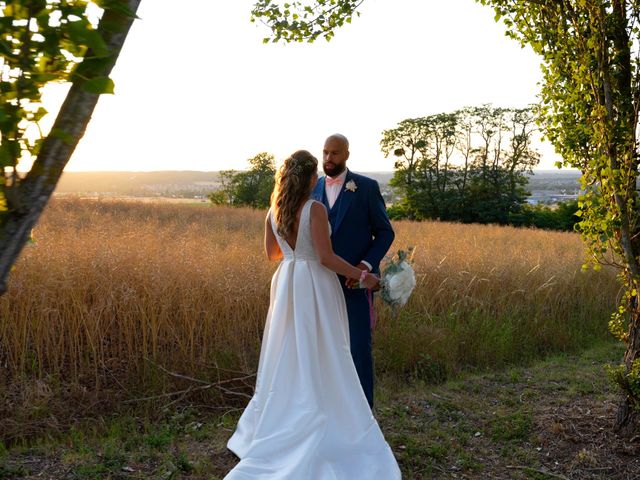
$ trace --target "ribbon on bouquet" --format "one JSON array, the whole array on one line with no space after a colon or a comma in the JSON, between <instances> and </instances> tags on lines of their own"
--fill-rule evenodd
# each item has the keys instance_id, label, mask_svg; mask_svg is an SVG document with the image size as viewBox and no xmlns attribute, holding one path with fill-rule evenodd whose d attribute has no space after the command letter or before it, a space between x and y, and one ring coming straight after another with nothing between
<instances>
[{"instance_id":1,"label":"ribbon on bouquet","mask_svg":"<svg viewBox=\"0 0 640 480\"><path fill-rule=\"evenodd\" d=\"M376 322L376 316L374 308L373 299L373 293L372 289L366 289L366 293L369 307L370 322L370 326L371 330L373 330L375 326Z\"/></svg>"}]
</instances>

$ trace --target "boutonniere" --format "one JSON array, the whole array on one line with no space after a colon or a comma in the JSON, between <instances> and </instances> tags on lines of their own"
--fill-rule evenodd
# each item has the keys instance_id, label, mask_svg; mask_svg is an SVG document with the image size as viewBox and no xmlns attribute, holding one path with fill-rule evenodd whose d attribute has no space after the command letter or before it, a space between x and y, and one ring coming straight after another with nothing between
<instances>
[{"instance_id":1,"label":"boutonniere","mask_svg":"<svg viewBox=\"0 0 640 480\"><path fill-rule=\"evenodd\" d=\"M351 180L345 184L345 190L352 191L350 192L355 192L357 189L357 187L356 183L352 180Z\"/></svg>"}]
</instances>

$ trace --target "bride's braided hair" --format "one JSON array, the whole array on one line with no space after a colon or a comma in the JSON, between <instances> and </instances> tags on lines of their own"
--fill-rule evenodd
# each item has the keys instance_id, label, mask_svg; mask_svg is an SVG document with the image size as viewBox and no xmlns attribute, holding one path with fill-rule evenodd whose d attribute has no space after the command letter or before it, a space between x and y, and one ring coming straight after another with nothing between
<instances>
[{"instance_id":1,"label":"bride's braided hair","mask_svg":"<svg viewBox=\"0 0 640 480\"><path fill-rule=\"evenodd\" d=\"M298 150L285 160L277 173L275 187L271 199L271 204L275 219L278 233L281 237L285 238L294 231L297 214L302 202L309 197L311 187L310 183L313 175L317 172L318 161L311 153L305 150Z\"/></svg>"}]
</instances>

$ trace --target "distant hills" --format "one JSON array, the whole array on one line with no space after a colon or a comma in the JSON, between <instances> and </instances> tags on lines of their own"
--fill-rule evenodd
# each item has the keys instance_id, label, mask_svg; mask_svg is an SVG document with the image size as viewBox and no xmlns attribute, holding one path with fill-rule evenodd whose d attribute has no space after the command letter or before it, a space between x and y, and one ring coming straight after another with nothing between
<instances>
[{"instance_id":1,"label":"distant hills","mask_svg":"<svg viewBox=\"0 0 640 480\"><path fill-rule=\"evenodd\" d=\"M56 190L56 194L76 194L86 196L115 196L194 198L205 198L207 194L220 188L219 172L189 171L157 171L155 172L64 172ZM572 170L537 170L530 176L528 188L532 194L530 199L531 203L543 202L547 203L576 197L578 192L580 172ZM388 184L394 172L361 172L378 181L385 196L390 195Z\"/></svg>"},{"instance_id":2,"label":"distant hills","mask_svg":"<svg viewBox=\"0 0 640 480\"><path fill-rule=\"evenodd\" d=\"M159 171L157 172L64 172L56 189L56 193L63 194L75 193L85 195L115 195L138 196L189 195L206 194L218 188L220 184L218 172L186 171Z\"/></svg>"},{"instance_id":3,"label":"distant hills","mask_svg":"<svg viewBox=\"0 0 640 480\"><path fill-rule=\"evenodd\" d=\"M56 189L56 194L75 194L93 196L97 195L110 196L161 196L194 197L206 195L220 187L219 172L191 171L158 171L156 172L64 172ZM387 185L394 172L367 172L366 175L376 179L382 185Z\"/></svg>"}]
</instances>

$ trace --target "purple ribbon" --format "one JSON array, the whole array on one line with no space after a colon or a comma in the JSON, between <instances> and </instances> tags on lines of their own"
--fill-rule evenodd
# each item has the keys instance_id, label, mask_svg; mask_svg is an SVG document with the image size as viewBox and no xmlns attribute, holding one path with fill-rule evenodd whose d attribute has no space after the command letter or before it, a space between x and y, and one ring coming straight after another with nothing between
<instances>
[{"instance_id":1,"label":"purple ribbon","mask_svg":"<svg viewBox=\"0 0 640 480\"><path fill-rule=\"evenodd\" d=\"M372 331L373 330L375 326L376 322L376 316L374 308L373 300L373 296L372 289L368 289L366 290L367 294L367 298L369 306L370 323L370 327Z\"/></svg>"}]
</instances>

